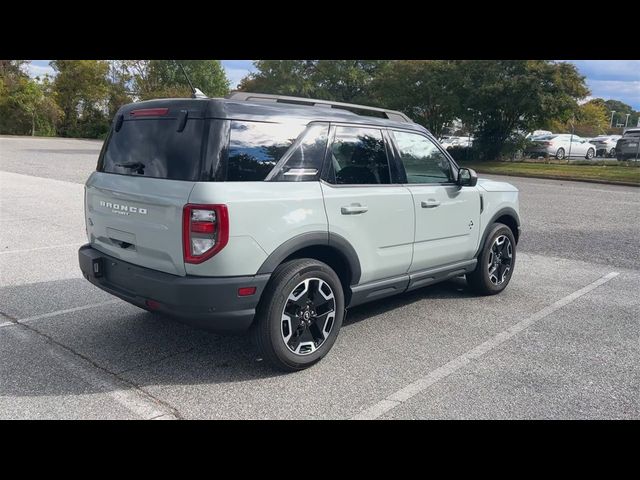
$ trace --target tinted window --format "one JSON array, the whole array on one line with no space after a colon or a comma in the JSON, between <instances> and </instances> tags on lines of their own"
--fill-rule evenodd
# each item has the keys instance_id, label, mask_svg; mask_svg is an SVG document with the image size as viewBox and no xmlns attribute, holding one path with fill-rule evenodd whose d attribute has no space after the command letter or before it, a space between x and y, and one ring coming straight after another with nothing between
<instances>
[{"instance_id":1,"label":"tinted window","mask_svg":"<svg viewBox=\"0 0 640 480\"><path fill-rule=\"evenodd\" d=\"M297 141L281 159L278 166L267 179L275 181L312 181L318 179L322 168L328 136L329 128L328 124L316 124L310 126L300 137Z\"/></svg>"},{"instance_id":2,"label":"tinted window","mask_svg":"<svg viewBox=\"0 0 640 480\"><path fill-rule=\"evenodd\" d=\"M444 183L452 181L451 165L447 158L432 141L421 135L406 132L394 131L393 134L400 152L402 161L405 168L408 183Z\"/></svg>"},{"instance_id":3,"label":"tinted window","mask_svg":"<svg viewBox=\"0 0 640 480\"><path fill-rule=\"evenodd\" d=\"M334 141L331 148L331 160L335 184L390 184L390 172L384 143L381 131L377 129L346 127L337 127Z\"/></svg>"},{"instance_id":4,"label":"tinted window","mask_svg":"<svg viewBox=\"0 0 640 480\"><path fill-rule=\"evenodd\" d=\"M226 181L263 181L282 156L288 150L305 127L301 125L283 124L274 124L259 122L253 122L231 121L229 150Z\"/></svg>"},{"instance_id":5,"label":"tinted window","mask_svg":"<svg viewBox=\"0 0 640 480\"><path fill-rule=\"evenodd\" d=\"M180 180L200 180L201 148L204 120L188 119L183 132L177 132L177 119L141 119L124 121L119 131L112 132L105 146L104 153L98 163L98 171L128 175Z\"/></svg>"},{"instance_id":6,"label":"tinted window","mask_svg":"<svg viewBox=\"0 0 640 480\"><path fill-rule=\"evenodd\" d=\"M633 131L627 131L624 135L625 138L632 137L640 137L640 130L635 130Z\"/></svg>"}]
</instances>

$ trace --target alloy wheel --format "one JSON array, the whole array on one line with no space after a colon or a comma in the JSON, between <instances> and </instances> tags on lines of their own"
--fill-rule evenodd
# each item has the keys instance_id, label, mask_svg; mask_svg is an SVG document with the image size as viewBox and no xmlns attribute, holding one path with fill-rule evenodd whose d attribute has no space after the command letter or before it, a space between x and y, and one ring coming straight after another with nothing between
<instances>
[{"instance_id":1,"label":"alloy wheel","mask_svg":"<svg viewBox=\"0 0 640 480\"><path fill-rule=\"evenodd\" d=\"M334 294L328 283L318 278L308 278L299 283L288 296L281 317L281 336L288 349L296 355L307 355L312 353L322 346L330 334L333 327L336 311L336 304Z\"/></svg>"},{"instance_id":2,"label":"alloy wheel","mask_svg":"<svg viewBox=\"0 0 640 480\"><path fill-rule=\"evenodd\" d=\"M510 239L505 235L501 235L496 238L491 247L487 264L489 278L492 283L497 286L502 284L505 280L511 268L513 259L513 251Z\"/></svg>"}]
</instances>

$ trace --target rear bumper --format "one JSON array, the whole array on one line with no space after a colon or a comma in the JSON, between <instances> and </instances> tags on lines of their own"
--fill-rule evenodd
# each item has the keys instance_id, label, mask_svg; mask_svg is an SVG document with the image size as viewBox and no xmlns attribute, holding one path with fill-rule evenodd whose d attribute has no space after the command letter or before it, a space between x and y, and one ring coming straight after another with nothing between
<instances>
[{"instance_id":1,"label":"rear bumper","mask_svg":"<svg viewBox=\"0 0 640 480\"><path fill-rule=\"evenodd\" d=\"M87 244L79 248L79 264L85 278L99 288L130 303L142 308L168 314L185 323L221 333L239 333L247 330L252 323L259 299L269 279L269 274L252 276L232 277L217 277L177 276L138 266L110 256L96 250ZM238 287L256 287L256 294L249 296L238 297ZM94 273L94 262L100 264L98 277ZM153 301L151 305L146 304L149 299Z\"/></svg>"}]
</instances>

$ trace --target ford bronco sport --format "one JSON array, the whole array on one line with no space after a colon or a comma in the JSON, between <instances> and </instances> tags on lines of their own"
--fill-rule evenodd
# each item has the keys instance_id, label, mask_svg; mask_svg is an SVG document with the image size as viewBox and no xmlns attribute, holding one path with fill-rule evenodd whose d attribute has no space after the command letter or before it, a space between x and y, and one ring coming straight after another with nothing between
<instances>
[{"instance_id":1,"label":"ford bronco sport","mask_svg":"<svg viewBox=\"0 0 640 480\"><path fill-rule=\"evenodd\" d=\"M507 286L513 273L520 230L517 189L506 183L478 179L473 169L460 168L426 129L399 112L326 101L240 92L223 99L163 99L126 105L118 111L99 157L96 171L86 180L85 215L88 243L79 249L79 264L86 279L100 288L146 310L169 314L195 325L220 332L252 331L263 358L278 368L290 371L304 369L321 359L333 346L348 308L466 274L469 287L481 294L497 294Z\"/></svg>"}]
</instances>

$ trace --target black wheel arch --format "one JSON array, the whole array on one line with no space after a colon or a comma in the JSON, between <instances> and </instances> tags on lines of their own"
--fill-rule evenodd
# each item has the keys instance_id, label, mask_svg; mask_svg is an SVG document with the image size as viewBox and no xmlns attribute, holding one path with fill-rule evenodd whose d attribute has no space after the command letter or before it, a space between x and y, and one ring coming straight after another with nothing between
<instances>
[{"instance_id":1,"label":"black wheel arch","mask_svg":"<svg viewBox=\"0 0 640 480\"><path fill-rule=\"evenodd\" d=\"M512 207L504 207L496 212L486 224L485 224L483 233L476 252L474 256L477 257L481 250L485 242L491 226L495 223L502 223L508 226L512 232L517 245L521 231L520 225L521 225L518 213Z\"/></svg>"},{"instance_id":2,"label":"black wheel arch","mask_svg":"<svg viewBox=\"0 0 640 480\"><path fill-rule=\"evenodd\" d=\"M289 259L306 257L315 258L326 263L336 271L347 293L350 286L358 283L361 276L361 266L356 250L345 238L332 232L322 231L308 232L296 236L288 240L275 249L262 264L257 274L266 274L271 273L281 264Z\"/></svg>"}]
</instances>

